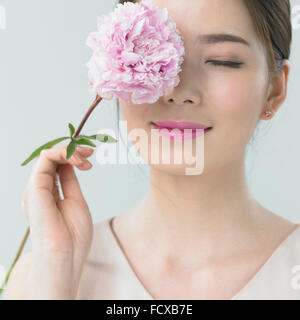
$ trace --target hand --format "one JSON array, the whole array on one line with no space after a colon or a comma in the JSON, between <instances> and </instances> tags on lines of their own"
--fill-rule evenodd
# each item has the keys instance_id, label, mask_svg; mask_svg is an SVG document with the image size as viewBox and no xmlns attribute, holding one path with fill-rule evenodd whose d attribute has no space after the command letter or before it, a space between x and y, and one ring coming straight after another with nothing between
<instances>
[{"instance_id":1,"label":"hand","mask_svg":"<svg viewBox=\"0 0 300 320\"><path fill-rule=\"evenodd\" d=\"M35 161L29 181L24 193L22 205L30 227L32 247L33 262L27 285L30 298L34 295L39 299L47 296L73 298L76 293L83 265L90 249L93 231L93 224L88 206L84 198L74 171L73 165L82 170L89 170L92 166L86 158L92 155L94 149L78 146L69 161L66 157L66 146L43 150ZM64 199L61 199L55 182L58 174Z\"/></svg>"}]
</instances>

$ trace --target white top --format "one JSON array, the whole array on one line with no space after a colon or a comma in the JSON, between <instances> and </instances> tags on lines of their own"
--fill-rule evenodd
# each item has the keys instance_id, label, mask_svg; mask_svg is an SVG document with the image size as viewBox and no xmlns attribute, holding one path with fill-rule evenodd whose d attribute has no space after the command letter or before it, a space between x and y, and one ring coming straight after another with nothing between
<instances>
[{"instance_id":1,"label":"white top","mask_svg":"<svg viewBox=\"0 0 300 320\"><path fill-rule=\"evenodd\" d=\"M111 217L94 224L94 234L91 249L84 267L76 300L154 300L154 299L141 282L132 268L121 248L111 228L110 222L113 217ZM300 300L300 223L293 232L282 242L259 270L243 288L232 300L245 299L256 300L263 299L272 300L281 299Z\"/></svg>"}]
</instances>

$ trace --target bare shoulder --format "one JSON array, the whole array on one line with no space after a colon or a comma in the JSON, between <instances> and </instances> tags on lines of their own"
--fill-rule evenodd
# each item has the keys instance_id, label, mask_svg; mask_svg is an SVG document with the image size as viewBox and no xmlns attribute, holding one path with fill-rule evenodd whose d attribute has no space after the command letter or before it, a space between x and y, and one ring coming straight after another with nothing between
<instances>
[{"instance_id":1,"label":"bare shoulder","mask_svg":"<svg viewBox=\"0 0 300 320\"><path fill-rule=\"evenodd\" d=\"M264 233L265 241L269 240L272 245L277 245L281 243L291 235L297 228L299 231L299 223L291 221L283 217L278 214L264 208L261 222L262 227L261 230Z\"/></svg>"},{"instance_id":2,"label":"bare shoulder","mask_svg":"<svg viewBox=\"0 0 300 320\"><path fill-rule=\"evenodd\" d=\"M18 260L13 269L10 275L9 280L6 287L4 291L4 300L15 300L24 299L25 293L25 288L28 274L31 266L32 258L32 252L30 251L21 256Z\"/></svg>"},{"instance_id":3,"label":"bare shoulder","mask_svg":"<svg viewBox=\"0 0 300 320\"><path fill-rule=\"evenodd\" d=\"M283 217L276 213L269 211L270 215L272 218L273 225L275 229L277 228L283 231L283 233L287 233L288 234L299 225L300 222L294 222L287 219Z\"/></svg>"}]
</instances>

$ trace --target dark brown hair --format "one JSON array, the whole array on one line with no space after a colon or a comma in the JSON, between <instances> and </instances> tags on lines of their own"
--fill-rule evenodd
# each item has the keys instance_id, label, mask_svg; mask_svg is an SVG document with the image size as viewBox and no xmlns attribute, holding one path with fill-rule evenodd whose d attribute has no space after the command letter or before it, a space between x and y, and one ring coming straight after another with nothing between
<instances>
[{"instance_id":1,"label":"dark brown hair","mask_svg":"<svg viewBox=\"0 0 300 320\"><path fill-rule=\"evenodd\" d=\"M291 11L290 0L243 0L250 14L258 38L263 45L266 51L270 77L271 79L274 75L282 73L282 64L284 59L289 59L290 55L290 50L292 38ZM123 4L126 2L137 2L134 0L119 0L118 3Z\"/></svg>"},{"instance_id":2,"label":"dark brown hair","mask_svg":"<svg viewBox=\"0 0 300 320\"><path fill-rule=\"evenodd\" d=\"M266 49L270 74L271 76L275 74L280 74L282 70L282 63L284 59L289 59L290 55L290 50L292 38L291 11L290 0L244 0L244 2L249 11L257 36Z\"/></svg>"}]
</instances>

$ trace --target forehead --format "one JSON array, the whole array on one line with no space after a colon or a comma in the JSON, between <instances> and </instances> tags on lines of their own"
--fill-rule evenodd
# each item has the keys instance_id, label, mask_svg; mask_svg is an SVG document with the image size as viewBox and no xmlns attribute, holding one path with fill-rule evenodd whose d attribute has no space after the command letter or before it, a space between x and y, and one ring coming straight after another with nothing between
<instances>
[{"instance_id":1,"label":"forehead","mask_svg":"<svg viewBox=\"0 0 300 320\"><path fill-rule=\"evenodd\" d=\"M186 37L191 38L193 41L199 34L214 33L233 33L245 38L250 42L254 42L256 40L256 36L253 24L247 8L242 0L174 0L152 0L153 6L161 8L167 8L169 14L176 23L177 28L184 34L186 41Z\"/></svg>"}]
</instances>

